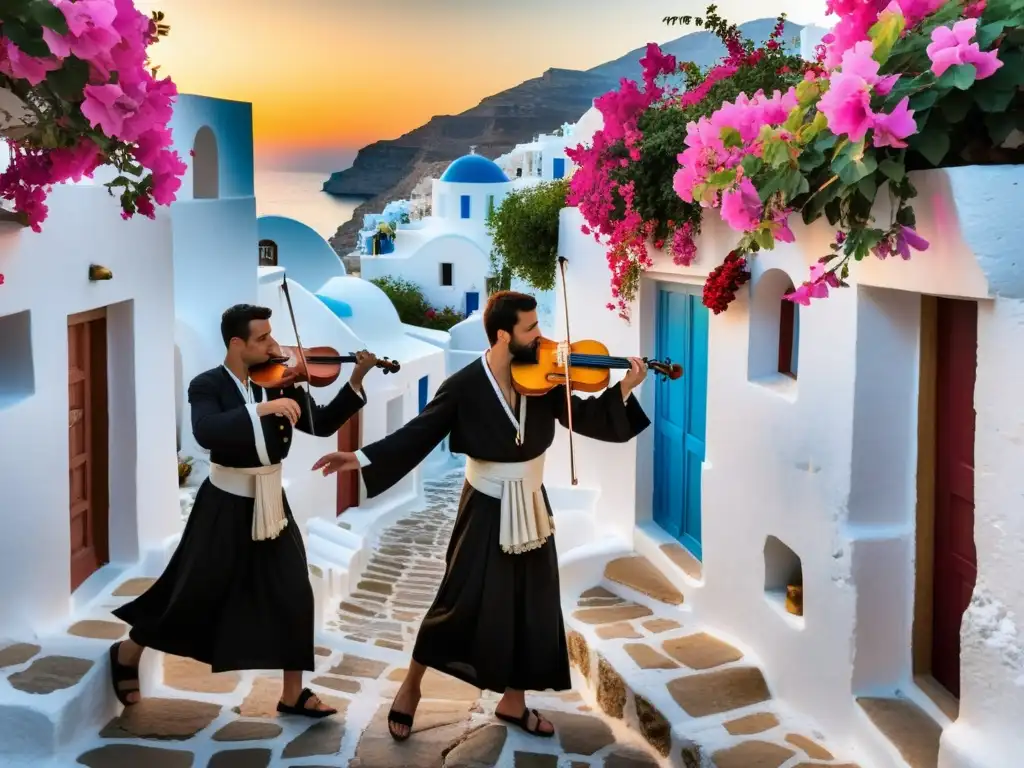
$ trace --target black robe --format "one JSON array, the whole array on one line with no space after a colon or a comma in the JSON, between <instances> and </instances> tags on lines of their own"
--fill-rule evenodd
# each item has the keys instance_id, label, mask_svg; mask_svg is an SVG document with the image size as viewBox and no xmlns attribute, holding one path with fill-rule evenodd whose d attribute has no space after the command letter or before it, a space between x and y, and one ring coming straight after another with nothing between
<instances>
[{"instance_id":1,"label":"black robe","mask_svg":"<svg viewBox=\"0 0 1024 768\"><path fill-rule=\"evenodd\" d=\"M314 601L301 534L285 497L285 510L289 523L276 539L253 541L251 535L254 499L233 495L216 487L207 478L200 487L180 541L165 571L146 593L112 612L132 627L130 637L143 646L210 664L214 672L245 669L314 670ZM210 452L211 462L232 468L261 467L252 422L240 389L227 369L221 366L194 377L188 389L194 439ZM294 387L266 392L267 400L289 397L299 403L303 412L295 428L317 436L330 436L364 405L364 400L347 384L327 406L313 405L312 425L305 393ZM287 419L271 414L260 419L270 464L282 462L289 453L294 430ZM251 384L254 401L262 402L264 392Z\"/></svg>"},{"instance_id":2,"label":"black robe","mask_svg":"<svg viewBox=\"0 0 1024 768\"><path fill-rule=\"evenodd\" d=\"M499 548L500 501L479 492L465 482L456 522L446 556L446 572L434 601L422 623L413 652L413 659L483 689L502 692L506 687L519 690L564 690L571 687L565 631L561 609L555 535L538 549L519 554L506 554ZM449 377L419 415L393 434L361 449L369 463L361 470L369 498L384 492L420 463L447 434L452 452L489 462L523 462L541 455L552 445L556 421L567 427L565 387L558 387L547 395L528 398L523 445L516 445L517 428L489 377L483 357ZM625 402L618 383L597 397L572 398L573 433L607 442L627 442L648 426L650 422L632 393Z\"/></svg>"}]
</instances>

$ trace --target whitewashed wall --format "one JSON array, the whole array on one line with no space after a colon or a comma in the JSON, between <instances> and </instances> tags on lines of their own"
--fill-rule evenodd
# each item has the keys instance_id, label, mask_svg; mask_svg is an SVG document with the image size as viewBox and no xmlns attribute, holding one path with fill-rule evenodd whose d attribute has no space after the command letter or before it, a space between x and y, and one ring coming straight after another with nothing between
<instances>
[{"instance_id":1,"label":"whitewashed wall","mask_svg":"<svg viewBox=\"0 0 1024 768\"><path fill-rule=\"evenodd\" d=\"M183 454L199 457L204 453L191 434L187 389L192 377L221 363L225 351L220 335L220 321L222 312L235 303L257 303L258 242L254 192L251 104L183 94L177 102L171 126L179 155L189 166L177 201L171 208L174 236L174 269L173 280L177 326L176 339L180 389L176 402L181 403L179 440ZM205 468L199 467L196 480L205 476Z\"/></svg>"},{"instance_id":2,"label":"whitewashed wall","mask_svg":"<svg viewBox=\"0 0 1024 768\"><path fill-rule=\"evenodd\" d=\"M445 233L429 239L413 253L407 255L403 253L401 258L388 256L379 257L363 256L360 265L361 277L367 280L388 276L409 281L419 286L428 302L435 308L451 307L461 312L465 312L465 292L474 291L479 293L480 309L486 301L486 280L490 270L490 260L488 252L481 247L477 240L461 234ZM453 286L441 286L441 263L453 263Z\"/></svg>"},{"instance_id":3,"label":"whitewashed wall","mask_svg":"<svg viewBox=\"0 0 1024 768\"><path fill-rule=\"evenodd\" d=\"M858 285L800 309L799 374L797 381L759 371L764 346L777 355L778 298L787 277L798 285L833 237L826 225L795 229L799 241L755 258L752 281L726 313L710 319L707 439L703 478L703 579L685 581L687 600L702 621L748 648L763 661L774 695L815 716L823 727L851 743L874 743L854 696L906 693L927 707L911 681L911 630L913 618L916 445L920 293L979 299L975 497L978 582L964 622L960 718L944 730L940 763L943 768L1012 767L1024 746L1018 723L1024 712L1024 649L1016 622L1024 610L1024 593L1018 567L1024 555L1024 519L1018 514L1024 490L1024 404L1019 396L1024 342L1024 269L1017 254L1020 234L1018 207L1024 172L1018 167L956 169L917 175L919 231L933 246L909 261L868 259L853 270ZM616 354L653 353L657 281L682 283L698 293L703 280L734 244L736 235L708 217L697 263L685 270L661 255L646 276L629 326L604 309L608 278L603 249L579 231L579 212L563 210L561 251L569 258L571 319L575 338L599 338ZM653 429L632 446L604 446L577 439L581 486L601 488L597 514L621 537L633 536L642 552L670 539L651 523ZM765 546L768 535L777 537L800 557L804 582L804 618L791 617L765 589ZM548 458L547 482L552 486L568 476L563 437ZM653 392L642 392L641 402L654 419ZM891 764L884 750L871 754L882 766Z\"/></svg>"},{"instance_id":4,"label":"whitewashed wall","mask_svg":"<svg viewBox=\"0 0 1024 768\"><path fill-rule=\"evenodd\" d=\"M7 353L0 379L0 438L2 442L0 520L5 532L0 538L0 579L9 586L0 592L0 636L26 636L51 630L66 619L71 608L69 561L68 390L68 315L107 306L110 506L110 555L114 565L98 573L79 590L94 591L97 583L111 580L122 566L163 548L164 541L180 528L176 488L174 386L174 322L171 223L164 208L155 221L140 217L123 222L118 203L102 186L56 186L49 196L50 215L40 235L8 223L0 225L0 335ZM110 268L114 274L110 281L90 282L87 273L92 262Z\"/></svg>"}]
</instances>

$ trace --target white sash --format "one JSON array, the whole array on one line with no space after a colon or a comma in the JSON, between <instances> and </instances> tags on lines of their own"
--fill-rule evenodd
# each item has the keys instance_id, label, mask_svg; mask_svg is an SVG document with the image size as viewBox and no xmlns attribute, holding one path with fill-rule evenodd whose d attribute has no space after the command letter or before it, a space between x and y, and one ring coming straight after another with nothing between
<instances>
[{"instance_id":1,"label":"white sash","mask_svg":"<svg viewBox=\"0 0 1024 768\"><path fill-rule=\"evenodd\" d=\"M544 453L530 461L510 463L486 462L467 457L465 474L466 480L474 489L488 496L501 500L500 541L501 550L509 554L517 554L540 548L554 532L554 522L542 491L544 463Z\"/></svg>"},{"instance_id":2,"label":"white sash","mask_svg":"<svg viewBox=\"0 0 1024 768\"><path fill-rule=\"evenodd\" d=\"M252 529L252 540L257 541L277 538L288 524L284 509L282 475L282 464L249 468L233 468L211 463L209 479L212 485L227 493L255 500Z\"/></svg>"}]
</instances>

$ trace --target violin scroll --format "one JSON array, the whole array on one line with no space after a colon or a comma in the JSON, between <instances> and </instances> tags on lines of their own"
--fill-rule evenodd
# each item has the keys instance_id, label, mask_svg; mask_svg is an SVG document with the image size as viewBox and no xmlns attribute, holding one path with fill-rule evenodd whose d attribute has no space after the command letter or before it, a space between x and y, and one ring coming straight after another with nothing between
<instances>
[{"instance_id":1,"label":"violin scroll","mask_svg":"<svg viewBox=\"0 0 1024 768\"><path fill-rule=\"evenodd\" d=\"M657 374L670 380L678 380L683 374L683 370L681 365L677 363L673 363L667 358L663 361L645 359L644 362L648 365L648 370Z\"/></svg>"}]
</instances>

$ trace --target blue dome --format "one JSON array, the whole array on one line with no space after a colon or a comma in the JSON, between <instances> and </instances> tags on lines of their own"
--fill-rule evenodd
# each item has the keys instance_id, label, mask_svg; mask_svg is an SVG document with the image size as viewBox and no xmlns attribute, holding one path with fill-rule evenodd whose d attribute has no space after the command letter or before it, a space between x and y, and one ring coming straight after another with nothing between
<instances>
[{"instance_id":1,"label":"blue dome","mask_svg":"<svg viewBox=\"0 0 1024 768\"><path fill-rule=\"evenodd\" d=\"M461 183L486 184L506 183L510 181L502 169L493 161L480 155L468 154L455 160L445 171L440 180L444 182Z\"/></svg>"}]
</instances>

